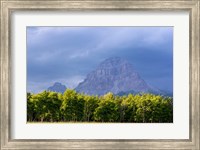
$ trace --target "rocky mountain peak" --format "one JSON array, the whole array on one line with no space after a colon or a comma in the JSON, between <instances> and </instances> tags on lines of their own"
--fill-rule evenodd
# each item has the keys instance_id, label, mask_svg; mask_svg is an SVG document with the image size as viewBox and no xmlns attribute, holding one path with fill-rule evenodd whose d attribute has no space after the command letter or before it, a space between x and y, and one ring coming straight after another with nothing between
<instances>
[{"instance_id":1,"label":"rocky mountain peak","mask_svg":"<svg viewBox=\"0 0 200 150\"><path fill-rule=\"evenodd\" d=\"M134 93L145 92L159 92L159 90L155 88L150 87L140 76L134 69L132 64L131 64L127 61L124 59L117 57L113 57L105 60L93 71L87 75L86 79L78 85L75 89L78 92L80 92L91 95L102 95L111 92L115 94L122 93L126 93L131 91L131 93L136 92Z\"/></svg>"},{"instance_id":2,"label":"rocky mountain peak","mask_svg":"<svg viewBox=\"0 0 200 150\"><path fill-rule=\"evenodd\" d=\"M64 93L66 89L66 86L58 82L55 82L52 87L51 85L47 90L50 91L57 92Z\"/></svg>"}]
</instances>

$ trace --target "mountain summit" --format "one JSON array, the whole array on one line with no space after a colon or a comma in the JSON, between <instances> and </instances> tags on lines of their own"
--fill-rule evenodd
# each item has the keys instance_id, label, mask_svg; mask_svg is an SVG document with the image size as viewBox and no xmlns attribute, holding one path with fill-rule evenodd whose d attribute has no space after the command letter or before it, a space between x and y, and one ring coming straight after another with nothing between
<instances>
[{"instance_id":1,"label":"mountain summit","mask_svg":"<svg viewBox=\"0 0 200 150\"><path fill-rule=\"evenodd\" d=\"M56 82L55 81L54 85L48 88L47 91L51 91L56 92L64 93L66 89L66 86L61 84L62 83Z\"/></svg>"},{"instance_id":2,"label":"mountain summit","mask_svg":"<svg viewBox=\"0 0 200 150\"><path fill-rule=\"evenodd\" d=\"M148 92L151 93L155 93L157 94L162 93L161 91L148 85L140 76L135 70L133 66L127 61L121 58L117 57L113 57L105 60L97 67L97 69L88 74L85 80L78 85L75 89L78 92L82 92L86 94L93 95L103 95L109 92L116 94L140 93L142 92L146 93Z\"/></svg>"}]
</instances>

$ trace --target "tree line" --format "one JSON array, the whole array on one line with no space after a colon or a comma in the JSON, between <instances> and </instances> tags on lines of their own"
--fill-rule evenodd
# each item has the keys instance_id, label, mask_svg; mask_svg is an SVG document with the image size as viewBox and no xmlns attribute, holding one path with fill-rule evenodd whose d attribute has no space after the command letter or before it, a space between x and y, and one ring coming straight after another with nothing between
<instances>
[{"instance_id":1,"label":"tree line","mask_svg":"<svg viewBox=\"0 0 200 150\"><path fill-rule=\"evenodd\" d=\"M81 93L77 93L75 90L67 89L63 94L55 92L46 91L36 94L27 93L27 121L30 122L124 122L147 123L159 123L163 122L165 123L169 122L173 122L173 101L172 97L167 97L159 95L149 94L138 94L134 95L132 94L121 96L117 96L110 92L102 96L94 96L88 95Z\"/></svg>"}]
</instances>

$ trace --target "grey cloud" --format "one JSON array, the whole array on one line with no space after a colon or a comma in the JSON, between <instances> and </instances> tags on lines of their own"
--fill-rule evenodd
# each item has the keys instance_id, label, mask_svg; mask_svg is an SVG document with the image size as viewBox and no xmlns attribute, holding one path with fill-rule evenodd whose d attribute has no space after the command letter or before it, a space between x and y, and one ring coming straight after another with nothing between
<instances>
[{"instance_id":1,"label":"grey cloud","mask_svg":"<svg viewBox=\"0 0 200 150\"><path fill-rule=\"evenodd\" d=\"M141 75L147 82L151 83L155 81L155 85L159 88L164 89L167 87L172 91L172 76L171 76L173 68L173 27L55 27L27 27L27 62L28 84L31 84L30 91L37 91L42 90L42 88L34 89L40 86L49 84L55 81L60 81L65 82L66 86L73 87L78 84L83 77L88 73L97 67L100 62L109 57L117 56L122 57L130 61L135 67ZM160 82L164 84L159 85Z\"/></svg>"}]
</instances>

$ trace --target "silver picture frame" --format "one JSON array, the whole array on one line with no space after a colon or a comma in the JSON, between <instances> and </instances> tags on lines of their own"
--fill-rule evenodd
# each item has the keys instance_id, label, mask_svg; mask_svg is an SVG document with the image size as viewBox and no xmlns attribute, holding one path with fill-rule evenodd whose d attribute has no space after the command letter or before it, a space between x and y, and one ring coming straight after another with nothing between
<instances>
[{"instance_id":1,"label":"silver picture frame","mask_svg":"<svg viewBox=\"0 0 200 150\"><path fill-rule=\"evenodd\" d=\"M200 68L200 29L199 31L200 23L200 0L167 0L169 1L157 0L136 1L128 0L89 0L91 1L85 0L81 1L73 0L68 1L66 0L1 0L1 33L1 49L0 62L1 60L0 71L0 97L1 112L0 118L1 122L0 127L1 132L0 137L1 145L1 149L54 149L189 149L196 150L200 149L200 112L200 106L199 102L200 98L200 76L199 72ZM12 92L11 72L12 64L11 55L12 51L11 38L11 27L12 23L11 18L12 13L19 10L22 11L40 10L45 11L66 11L70 10L87 11L93 10L94 11L107 11L118 10L125 11L129 10L140 11L144 11L148 13L148 11L169 11L173 12L180 11L189 11L190 16L189 25L189 102L190 111L189 113L190 121L190 137L188 140L170 139L165 140L161 139L135 139L131 140L121 139L109 139L105 140L89 139L68 139L64 140L42 139L11 139L11 119L10 117Z\"/></svg>"}]
</instances>

